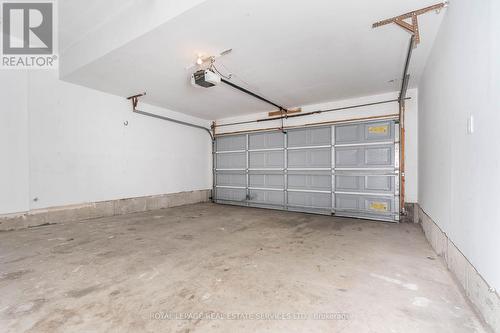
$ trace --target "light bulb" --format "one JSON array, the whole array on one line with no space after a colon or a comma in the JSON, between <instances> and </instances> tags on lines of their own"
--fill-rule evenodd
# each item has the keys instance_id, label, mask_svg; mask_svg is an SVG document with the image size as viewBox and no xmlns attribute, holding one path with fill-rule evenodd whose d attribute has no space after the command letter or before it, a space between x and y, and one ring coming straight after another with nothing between
<instances>
[{"instance_id":1,"label":"light bulb","mask_svg":"<svg viewBox=\"0 0 500 333\"><path fill-rule=\"evenodd\" d=\"M198 65L202 65L203 61L201 58L202 57L198 57L196 62Z\"/></svg>"}]
</instances>

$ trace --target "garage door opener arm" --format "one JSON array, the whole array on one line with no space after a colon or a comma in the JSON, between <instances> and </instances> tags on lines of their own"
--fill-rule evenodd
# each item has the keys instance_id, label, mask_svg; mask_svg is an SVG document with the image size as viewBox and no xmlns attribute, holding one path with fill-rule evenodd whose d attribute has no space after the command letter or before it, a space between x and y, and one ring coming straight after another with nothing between
<instances>
[{"instance_id":1,"label":"garage door opener arm","mask_svg":"<svg viewBox=\"0 0 500 333\"><path fill-rule=\"evenodd\" d=\"M201 129L207 132L210 136L212 141L214 140L214 136L212 135L212 131L209 129L200 125L195 124L179 120L164 116L162 116L137 109L139 98L145 96L146 92L142 93L127 97L127 99L132 101L133 111L135 113L136 113L154 118L163 120L175 123L182 125L191 127Z\"/></svg>"}]
</instances>

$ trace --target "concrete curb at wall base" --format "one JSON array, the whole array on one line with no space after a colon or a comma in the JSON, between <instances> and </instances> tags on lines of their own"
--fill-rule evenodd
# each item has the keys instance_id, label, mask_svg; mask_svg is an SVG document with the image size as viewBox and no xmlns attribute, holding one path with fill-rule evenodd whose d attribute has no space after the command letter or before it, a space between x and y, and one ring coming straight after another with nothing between
<instances>
[{"instance_id":1,"label":"concrete curb at wall base","mask_svg":"<svg viewBox=\"0 0 500 333\"><path fill-rule=\"evenodd\" d=\"M415 214L416 222L421 224L426 237L437 254L443 258L448 268L455 276L461 285L465 294L477 311L494 332L500 333L500 298L497 292L491 288L474 267L442 230L438 226L422 209L418 204L415 204L416 211Z\"/></svg>"},{"instance_id":2,"label":"concrete curb at wall base","mask_svg":"<svg viewBox=\"0 0 500 333\"><path fill-rule=\"evenodd\" d=\"M401 218L401 223L418 223L418 219L416 217L416 213L417 207L416 209L417 204L415 203L407 203L409 202L405 203L405 207L406 215L402 215Z\"/></svg>"},{"instance_id":3,"label":"concrete curb at wall base","mask_svg":"<svg viewBox=\"0 0 500 333\"><path fill-rule=\"evenodd\" d=\"M167 194L114 200L84 204L43 209L29 212L14 216L0 216L0 231L16 230L30 227L91 219L154 210L209 201L211 194L211 190L202 190Z\"/></svg>"}]
</instances>

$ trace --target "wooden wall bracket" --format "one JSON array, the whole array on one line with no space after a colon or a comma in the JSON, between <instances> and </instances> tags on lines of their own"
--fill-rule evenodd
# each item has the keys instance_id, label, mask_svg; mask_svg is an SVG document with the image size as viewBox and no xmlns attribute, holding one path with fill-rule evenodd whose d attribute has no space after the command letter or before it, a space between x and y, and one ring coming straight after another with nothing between
<instances>
[{"instance_id":1,"label":"wooden wall bracket","mask_svg":"<svg viewBox=\"0 0 500 333\"><path fill-rule=\"evenodd\" d=\"M394 23L405 30L411 34L415 36L415 47L420 41L420 34L418 20L418 16L426 13L431 11L435 11L439 13L440 9L447 7L448 2L443 2L430 6L413 11L394 17L380 21L376 22L372 25L372 28L376 28L382 26ZM405 20L411 20L411 23L410 23Z\"/></svg>"}]
</instances>

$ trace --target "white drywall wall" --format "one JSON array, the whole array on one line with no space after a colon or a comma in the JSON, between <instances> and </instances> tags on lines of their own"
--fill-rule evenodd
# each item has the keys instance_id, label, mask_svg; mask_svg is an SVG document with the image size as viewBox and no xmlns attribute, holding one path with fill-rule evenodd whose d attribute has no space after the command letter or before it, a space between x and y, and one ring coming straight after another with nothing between
<instances>
[{"instance_id":1,"label":"white drywall wall","mask_svg":"<svg viewBox=\"0 0 500 333\"><path fill-rule=\"evenodd\" d=\"M0 75L0 178L0 213L10 213L28 210L28 190L29 192L28 179L29 168L28 161L28 123L27 94L28 74L24 71L3 71Z\"/></svg>"},{"instance_id":2,"label":"white drywall wall","mask_svg":"<svg viewBox=\"0 0 500 333\"><path fill-rule=\"evenodd\" d=\"M2 106L0 115L1 157L0 214L5 214L55 206L211 188L211 143L208 132L132 113L131 103L122 97L114 96L60 81L56 71L39 70L30 72L16 71L2 73L0 77L0 89L3 101L7 101L7 108ZM148 105L138 104L142 110L190 121L209 127L209 122ZM128 120L128 126L123 125Z\"/></svg>"},{"instance_id":3,"label":"white drywall wall","mask_svg":"<svg viewBox=\"0 0 500 333\"><path fill-rule=\"evenodd\" d=\"M459 0L450 2L419 87L419 202L424 211L436 222L491 286L500 289L500 266L499 262L500 248L500 207L498 203L500 183L500 132L497 127L500 122L500 73L499 69L500 55L498 34L500 26L496 17L500 10L499 1L489 0L480 1ZM467 134L468 118L471 114L474 118L474 134Z\"/></svg>"},{"instance_id":4,"label":"white drywall wall","mask_svg":"<svg viewBox=\"0 0 500 333\"><path fill-rule=\"evenodd\" d=\"M408 90L408 97L412 98L407 101L406 114L406 154L405 158L406 166L406 202L417 202L418 191L417 172L418 159L417 148L418 124L417 125L418 114L417 100L418 92L416 89ZM399 107L397 102L392 103L376 105L352 109L331 112L302 117L292 118L283 121L285 126L298 126L322 122L345 120L374 116L395 115L399 114ZM323 110L389 100L398 99L399 92L385 94L368 96L352 99L302 106L303 113L319 110ZM271 128L275 128L281 126L281 121L265 121L265 122L219 127L216 133L226 133L238 131L244 131ZM269 117L267 113L259 113L243 116L221 119L217 120L217 124L225 124L260 119Z\"/></svg>"}]
</instances>

